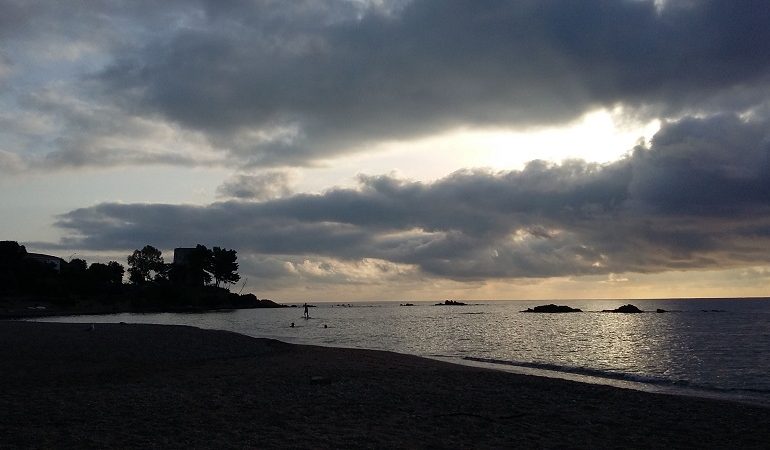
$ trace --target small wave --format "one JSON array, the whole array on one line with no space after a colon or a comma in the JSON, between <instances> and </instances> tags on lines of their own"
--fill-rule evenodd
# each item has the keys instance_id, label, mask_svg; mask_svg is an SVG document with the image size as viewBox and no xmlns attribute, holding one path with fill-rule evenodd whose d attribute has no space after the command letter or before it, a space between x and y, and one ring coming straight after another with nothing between
<instances>
[{"instance_id":1,"label":"small wave","mask_svg":"<svg viewBox=\"0 0 770 450\"><path fill-rule=\"evenodd\" d=\"M730 398L739 400L749 398L766 406L770 400L770 389L746 387L721 387L705 384L696 384L686 380L665 378L656 376L616 372L585 367L568 366L555 364L520 361L513 361L466 356L461 359L477 362L551 371L556 372L587 376L602 379L633 382L656 386L664 388L683 389L685 393L690 392L712 393L718 395L725 395Z\"/></svg>"},{"instance_id":2,"label":"small wave","mask_svg":"<svg viewBox=\"0 0 770 450\"><path fill-rule=\"evenodd\" d=\"M632 381L650 384L672 384L678 386L688 386L689 382L685 380L673 380L646 375L624 373L584 367L568 366L546 363L500 360L496 359L473 357L467 356L462 359L486 363L545 370L597 377L617 380Z\"/></svg>"}]
</instances>

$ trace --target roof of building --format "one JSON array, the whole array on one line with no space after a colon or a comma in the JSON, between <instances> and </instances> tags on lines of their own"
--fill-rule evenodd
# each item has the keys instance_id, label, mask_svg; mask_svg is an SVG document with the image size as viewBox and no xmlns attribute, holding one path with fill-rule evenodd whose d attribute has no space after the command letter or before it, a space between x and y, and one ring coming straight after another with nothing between
<instances>
[{"instance_id":1,"label":"roof of building","mask_svg":"<svg viewBox=\"0 0 770 450\"><path fill-rule=\"evenodd\" d=\"M60 262L64 262L64 259L61 258L56 256L38 253L26 253L26 257L38 260L56 261Z\"/></svg>"}]
</instances>

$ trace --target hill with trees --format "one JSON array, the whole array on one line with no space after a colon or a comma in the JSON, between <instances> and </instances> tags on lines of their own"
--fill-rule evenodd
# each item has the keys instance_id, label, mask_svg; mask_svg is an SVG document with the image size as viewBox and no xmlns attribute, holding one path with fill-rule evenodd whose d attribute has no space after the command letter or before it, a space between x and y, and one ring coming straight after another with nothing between
<instances>
[{"instance_id":1,"label":"hill with trees","mask_svg":"<svg viewBox=\"0 0 770 450\"><path fill-rule=\"evenodd\" d=\"M210 249L200 244L193 248L176 249L174 262L166 263L160 250L150 245L136 250L127 258L128 269L116 261L88 263L83 259L76 258L66 261L55 256L27 252L26 247L15 241L0 241L0 317L16 317L94 313L190 311L221 309L276 307L283 306L269 300L260 300L253 294L240 295L230 292L229 287L240 280L236 250L214 247ZM126 275L128 283L123 282Z\"/></svg>"}]
</instances>

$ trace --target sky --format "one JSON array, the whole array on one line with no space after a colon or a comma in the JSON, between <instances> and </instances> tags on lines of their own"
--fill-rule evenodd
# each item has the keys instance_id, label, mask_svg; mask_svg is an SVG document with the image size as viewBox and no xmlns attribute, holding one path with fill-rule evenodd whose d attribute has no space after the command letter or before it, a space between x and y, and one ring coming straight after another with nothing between
<instances>
[{"instance_id":1,"label":"sky","mask_svg":"<svg viewBox=\"0 0 770 450\"><path fill-rule=\"evenodd\" d=\"M764 0L484 0L250 0L84 1L0 0L0 239L17 240L33 251L97 261L119 260L147 244L160 248L169 261L175 248L199 244L237 249L242 281L232 289L282 301L637 298L765 296L770 284L770 4Z\"/></svg>"}]
</instances>

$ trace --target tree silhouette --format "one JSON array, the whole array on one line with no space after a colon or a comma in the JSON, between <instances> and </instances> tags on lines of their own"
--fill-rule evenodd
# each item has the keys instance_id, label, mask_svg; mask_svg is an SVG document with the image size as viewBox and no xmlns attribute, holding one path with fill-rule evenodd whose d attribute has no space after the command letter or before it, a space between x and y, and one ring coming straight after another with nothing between
<instances>
[{"instance_id":1,"label":"tree silhouette","mask_svg":"<svg viewBox=\"0 0 770 450\"><path fill-rule=\"evenodd\" d=\"M27 253L25 246L19 244L15 241L0 241L0 270L5 269L9 270L19 268L22 262Z\"/></svg>"},{"instance_id":2,"label":"tree silhouette","mask_svg":"<svg viewBox=\"0 0 770 450\"><path fill-rule=\"evenodd\" d=\"M135 284L143 284L153 279L154 274L156 281L160 276L161 280L165 275L166 271L164 261L161 255L161 251L151 245L147 245L141 250L136 250L129 256L127 260L129 267L128 272L130 281Z\"/></svg>"},{"instance_id":3,"label":"tree silhouette","mask_svg":"<svg viewBox=\"0 0 770 450\"><path fill-rule=\"evenodd\" d=\"M195 250L191 253L186 261L186 267L190 283L196 286L201 286L209 284L212 278L210 273L208 271L211 265L212 251L203 245L197 243Z\"/></svg>"},{"instance_id":4,"label":"tree silhouette","mask_svg":"<svg viewBox=\"0 0 770 450\"><path fill-rule=\"evenodd\" d=\"M110 284L117 285L123 285L123 278L125 271L124 266L119 263L115 261L109 261L107 265L108 273L108 279Z\"/></svg>"},{"instance_id":5,"label":"tree silhouette","mask_svg":"<svg viewBox=\"0 0 770 450\"><path fill-rule=\"evenodd\" d=\"M63 265L62 269L62 273L71 274L82 274L86 272L87 268L87 263L85 260L78 258L74 258L67 263Z\"/></svg>"},{"instance_id":6,"label":"tree silhouette","mask_svg":"<svg viewBox=\"0 0 770 450\"><path fill-rule=\"evenodd\" d=\"M88 267L87 271L89 282L95 285L108 286L118 286L122 284L122 281L125 270L122 265L114 261L110 261L108 264L98 263L93 263Z\"/></svg>"},{"instance_id":7,"label":"tree silhouette","mask_svg":"<svg viewBox=\"0 0 770 450\"><path fill-rule=\"evenodd\" d=\"M216 287L219 287L221 282L228 283L234 283L239 281L240 277L237 272L238 268L237 258L235 250L229 250L217 247L213 247L211 258L210 270L214 278Z\"/></svg>"},{"instance_id":8,"label":"tree silhouette","mask_svg":"<svg viewBox=\"0 0 770 450\"><path fill-rule=\"evenodd\" d=\"M24 266L23 262L27 253L25 247L19 244L15 241L0 241L0 292L11 292L19 288L22 283L22 278Z\"/></svg>"},{"instance_id":9,"label":"tree silhouette","mask_svg":"<svg viewBox=\"0 0 770 450\"><path fill-rule=\"evenodd\" d=\"M74 258L68 262L61 265L60 280L66 292L75 292L80 294L84 293L89 289L87 277L87 263L84 259Z\"/></svg>"}]
</instances>

